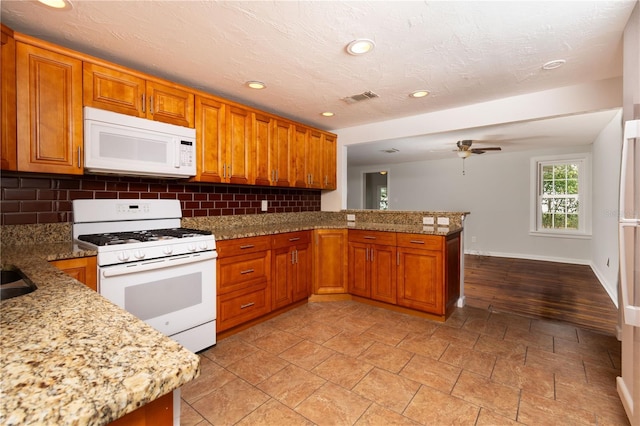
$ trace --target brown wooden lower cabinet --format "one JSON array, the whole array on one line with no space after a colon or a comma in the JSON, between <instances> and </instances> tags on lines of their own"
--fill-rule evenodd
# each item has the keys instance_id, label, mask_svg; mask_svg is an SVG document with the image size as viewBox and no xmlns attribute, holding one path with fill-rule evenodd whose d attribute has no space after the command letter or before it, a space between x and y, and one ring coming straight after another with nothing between
<instances>
[{"instance_id":1,"label":"brown wooden lower cabinet","mask_svg":"<svg viewBox=\"0 0 640 426\"><path fill-rule=\"evenodd\" d=\"M95 255L90 257L86 257L67 259L52 261L50 263L95 291L97 291L97 259Z\"/></svg>"},{"instance_id":2,"label":"brown wooden lower cabinet","mask_svg":"<svg viewBox=\"0 0 640 426\"><path fill-rule=\"evenodd\" d=\"M173 425L173 391L165 395L110 423L109 426L169 426Z\"/></svg>"},{"instance_id":3,"label":"brown wooden lower cabinet","mask_svg":"<svg viewBox=\"0 0 640 426\"><path fill-rule=\"evenodd\" d=\"M311 231L301 231L274 235L272 241L272 309L278 309L307 298L309 294L309 284L311 279L310 232Z\"/></svg>"},{"instance_id":4,"label":"brown wooden lower cabinet","mask_svg":"<svg viewBox=\"0 0 640 426\"><path fill-rule=\"evenodd\" d=\"M217 332L224 331L271 312L271 236L262 236L220 241L216 244L218 253L217 266L217 319L216 324Z\"/></svg>"},{"instance_id":5,"label":"brown wooden lower cabinet","mask_svg":"<svg viewBox=\"0 0 640 426\"><path fill-rule=\"evenodd\" d=\"M348 285L349 293L359 296L394 304L396 303L396 232L385 232L354 230L348 230Z\"/></svg>"},{"instance_id":6,"label":"brown wooden lower cabinet","mask_svg":"<svg viewBox=\"0 0 640 426\"><path fill-rule=\"evenodd\" d=\"M449 314L459 297L460 273L460 233L447 236L437 236L417 234L403 234L399 233L397 241L398 248L397 291L397 305L426 312L440 316L445 316Z\"/></svg>"},{"instance_id":7,"label":"brown wooden lower cabinet","mask_svg":"<svg viewBox=\"0 0 640 426\"><path fill-rule=\"evenodd\" d=\"M313 294L319 295L332 294L345 294L348 292L347 287L347 229L319 229L313 231Z\"/></svg>"}]
</instances>

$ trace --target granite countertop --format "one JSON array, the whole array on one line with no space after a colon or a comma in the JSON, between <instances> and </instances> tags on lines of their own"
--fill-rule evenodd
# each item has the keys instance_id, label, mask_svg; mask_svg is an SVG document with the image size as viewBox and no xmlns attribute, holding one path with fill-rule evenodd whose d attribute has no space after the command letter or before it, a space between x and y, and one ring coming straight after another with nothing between
<instances>
[{"instance_id":1,"label":"granite countertop","mask_svg":"<svg viewBox=\"0 0 640 426\"><path fill-rule=\"evenodd\" d=\"M319 229L350 229L374 231L409 233L445 236L457 233L461 231L462 227L457 226L445 227L404 224L380 223L370 223L356 222L352 224L345 222L329 222L310 223L292 222L275 224L225 227L227 226L209 226L203 223L197 224L197 228L213 232L217 241L239 238L270 235L289 232L301 231Z\"/></svg>"},{"instance_id":2,"label":"granite countertop","mask_svg":"<svg viewBox=\"0 0 640 426\"><path fill-rule=\"evenodd\" d=\"M23 271L37 286L37 290L29 294L0 302L0 425L44 424L97 425L106 424L183 385L199 375L200 362L199 357L48 263L48 260L96 255L95 252L81 250L71 243L52 243L48 244L2 247L1 258L3 267L13 265Z\"/></svg>"}]
</instances>

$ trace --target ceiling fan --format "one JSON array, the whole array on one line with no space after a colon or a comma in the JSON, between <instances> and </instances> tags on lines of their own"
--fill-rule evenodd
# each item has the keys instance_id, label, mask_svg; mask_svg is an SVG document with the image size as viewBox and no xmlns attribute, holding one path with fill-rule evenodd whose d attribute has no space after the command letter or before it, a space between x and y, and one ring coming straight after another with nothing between
<instances>
[{"instance_id":1,"label":"ceiling fan","mask_svg":"<svg viewBox=\"0 0 640 426\"><path fill-rule=\"evenodd\" d=\"M473 141L471 140L461 140L456 143L458 149L453 151L461 158L466 158L473 154L482 154L488 151L501 151L500 147L473 148L471 148Z\"/></svg>"}]
</instances>

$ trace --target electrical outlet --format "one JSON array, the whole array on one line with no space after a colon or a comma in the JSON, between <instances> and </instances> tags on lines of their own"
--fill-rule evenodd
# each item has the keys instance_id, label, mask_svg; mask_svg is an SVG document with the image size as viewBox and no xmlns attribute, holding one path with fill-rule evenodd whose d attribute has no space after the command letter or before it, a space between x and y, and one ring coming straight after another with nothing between
<instances>
[{"instance_id":1,"label":"electrical outlet","mask_svg":"<svg viewBox=\"0 0 640 426\"><path fill-rule=\"evenodd\" d=\"M437 220L438 225L449 225L449 218L447 217L438 217Z\"/></svg>"},{"instance_id":2,"label":"electrical outlet","mask_svg":"<svg viewBox=\"0 0 640 426\"><path fill-rule=\"evenodd\" d=\"M356 219L355 214L347 214L347 221L355 221Z\"/></svg>"},{"instance_id":3,"label":"electrical outlet","mask_svg":"<svg viewBox=\"0 0 640 426\"><path fill-rule=\"evenodd\" d=\"M262 200L261 205L261 211L263 212L267 212L268 210L268 200Z\"/></svg>"},{"instance_id":4,"label":"electrical outlet","mask_svg":"<svg viewBox=\"0 0 640 426\"><path fill-rule=\"evenodd\" d=\"M423 225L434 225L434 217L428 216L424 216L423 219Z\"/></svg>"}]
</instances>

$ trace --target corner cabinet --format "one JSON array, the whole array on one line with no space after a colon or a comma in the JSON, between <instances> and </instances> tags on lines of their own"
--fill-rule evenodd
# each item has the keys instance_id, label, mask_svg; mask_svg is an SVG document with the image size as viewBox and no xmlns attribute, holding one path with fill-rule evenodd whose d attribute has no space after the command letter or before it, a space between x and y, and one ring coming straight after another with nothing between
<instances>
[{"instance_id":1,"label":"corner cabinet","mask_svg":"<svg viewBox=\"0 0 640 426\"><path fill-rule=\"evenodd\" d=\"M399 234L397 238L398 253L397 280L397 305L426 312L440 316L445 316L450 313L459 297L460 277L460 232L446 237L417 234Z\"/></svg>"},{"instance_id":2,"label":"corner cabinet","mask_svg":"<svg viewBox=\"0 0 640 426\"><path fill-rule=\"evenodd\" d=\"M346 229L318 229L313 232L313 293L317 295L338 294L344 294L348 293L347 282L347 272L348 258L347 256L348 234Z\"/></svg>"},{"instance_id":3,"label":"corner cabinet","mask_svg":"<svg viewBox=\"0 0 640 426\"><path fill-rule=\"evenodd\" d=\"M82 61L78 59L45 49L38 46L18 41L16 45L17 138L17 149L18 170L23 171L49 173L82 174L83 143L82 102Z\"/></svg>"},{"instance_id":4,"label":"corner cabinet","mask_svg":"<svg viewBox=\"0 0 640 426\"><path fill-rule=\"evenodd\" d=\"M84 62L83 67L84 80L83 93L84 105L176 125L194 128L194 94L187 89L173 83L148 79L143 76L124 68L114 67L107 67L89 62Z\"/></svg>"}]
</instances>

